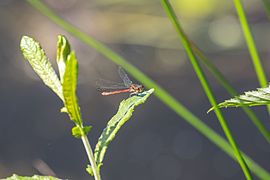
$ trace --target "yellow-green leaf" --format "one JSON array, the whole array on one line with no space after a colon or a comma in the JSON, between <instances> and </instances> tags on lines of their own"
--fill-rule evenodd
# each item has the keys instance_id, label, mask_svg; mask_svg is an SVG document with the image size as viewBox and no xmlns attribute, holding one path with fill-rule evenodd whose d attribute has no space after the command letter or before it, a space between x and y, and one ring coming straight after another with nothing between
<instances>
[{"instance_id":1,"label":"yellow-green leaf","mask_svg":"<svg viewBox=\"0 0 270 180\"><path fill-rule=\"evenodd\" d=\"M31 177L24 176L20 176L15 174L11 175L13 176L6 178L0 180L60 180L60 179L50 176L43 176L35 175Z\"/></svg>"},{"instance_id":2,"label":"yellow-green leaf","mask_svg":"<svg viewBox=\"0 0 270 180\"><path fill-rule=\"evenodd\" d=\"M92 128L92 126L88 126L80 127L76 126L72 128L72 135L77 138L80 138L85 135L87 136L87 135L90 131Z\"/></svg>"},{"instance_id":3,"label":"yellow-green leaf","mask_svg":"<svg viewBox=\"0 0 270 180\"><path fill-rule=\"evenodd\" d=\"M63 88L63 92L65 104L65 106L69 115L71 120L81 127L82 123L82 121L80 109L78 102L78 99L76 95L77 84L78 76L78 62L75 55L75 52L71 52L67 59L66 66L65 74L64 75Z\"/></svg>"},{"instance_id":4,"label":"yellow-green leaf","mask_svg":"<svg viewBox=\"0 0 270 180\"><path fill-rule=\"evenodd\" d=\"M67 39L63 35L59 35L58 37L57 48L57 63L59 71L59 72L61 83L63 83L64 73L65 73L66 65L67 58L70 53L71 50L70 45Z\"/></svg>"},{"instance_id":5,"label":"yellow-green leaf","mask_svg":"<svg viewBox=\"0 0 270 180\"><path fill-rule=\"evenodd\" d=\"M94 154L97 165L100 167L104 158L107 148L110 143L114 138L121 127L130 119L135 108L137 106L145 102L148 97L154 92L154 89L150 89L150 90L142 92L142 93L135 95L121 102L117 113L114 115L108 123L107 126L103 131L96 145Z\"/></svg>"},{"instance_id":6,"label":"yellow-green leaf","mask_svg":"<svg viewBox=\"0 0 270 180\"><path fill-rule=\"evenodd\" d=\"M23 36L21 40L20 47L22 52L24 56L28 61L31 65L34 70L48 87L51 88L63 101L62 86L51 64L44 51L41 47L39 43L37 42L32 38L27 36Z\"/></svg>"},{"instance_id":7,"label":"yellow-green leaf","mask_svg":"<svg viewBox=\"0 0 270 180\"><path fill-rule=\"evenodd\" d=\"M257 90L255 91L248 91L243 94L230 99L226 100L223 102L218 104L219 109L220 108L227 107L232 107L247 106L251 106L266 105L270 104L270 86L269 86L265 88L257 88ZM208 111L208 112L214 109L213 108L213 107Z\"/></svg>"}]
</instances>

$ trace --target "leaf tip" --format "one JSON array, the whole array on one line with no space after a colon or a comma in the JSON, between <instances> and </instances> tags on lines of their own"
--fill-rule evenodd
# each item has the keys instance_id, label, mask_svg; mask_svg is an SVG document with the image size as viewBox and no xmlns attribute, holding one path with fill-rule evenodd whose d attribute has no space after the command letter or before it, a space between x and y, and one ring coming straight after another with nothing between
<instances>
[{"instance_id":1,"label":"leaf tip","mask_svg":"<svg viewBox=\"0 0 270 180\"><path fill-rule=\"evenodd\" d=\"M29 39L33 39L31 37L24 35L23 35L21 39L21 41L22 41Z\"/></svg>"},{"instance_id":2,"label":"leaf tip","mask_svg":"<svg viewBox=\"0 0 270 180\"><path fill-rule=\"evenodd\" d=\"M154 88L151 88L151 89L147 91L151 94L156 90Z\"/></svg>"},{"instance_id":3,"label":"leaf tip","mask_svg":"<svg viewBox=\"0 0 270 180\"><path fill-rule=\"evenodd\" d=\"M207 114L214 110L214 107L211 107L207 112Z\"/></svg>"},{"instance_id":4,"label":"leaf tip","mask_svg":"<svg viewBox=\"0 0 270 180\"><path fill-rule=\"evenodd\" d=\"M20 45L21 50L23 50L26 44L29 40L29 39L33 39L25 35L24 34L21 38Z\"/></svg>"}]
</instances>

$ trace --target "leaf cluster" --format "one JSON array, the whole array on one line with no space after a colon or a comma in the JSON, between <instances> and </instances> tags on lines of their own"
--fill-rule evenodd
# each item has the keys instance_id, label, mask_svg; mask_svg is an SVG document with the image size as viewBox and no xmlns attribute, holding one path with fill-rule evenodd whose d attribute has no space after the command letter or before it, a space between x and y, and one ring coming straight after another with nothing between
<instances>
[{"instance_id":1,"label":"leaf cluster","mask_svg":"<svg viewBox=\"0 0 270 180\"><path fill-rule=\"evenodd\" d=\"M76 94L78 77L78 71L79 67L75 52L71 51L71 47L67 39L62 35L58 35L57 52L57 56L56 60L58 67L59 77L53 68L48 58L39 43L32 38L27 36L22 36L20 47L25 59L29 62L36 73L41 79L62 101L64 106L60 111L68 114L70 119L75 123L75 127L72 130L72 135L77 138L87 137L86 136L93 126L84 126L79 104L78 99ZM117 112L108 123L106 128L103 131L96 146L94 156L99 172L108 146L115 137L120 128L129 120L135 107L145 102L148 97L155 91L152 89L140 93L122 101ZM93 175L93 168L89 164L86 171ZM17 178L17 176L15 175L9 178Z\"/></svg>"}]
</instances>

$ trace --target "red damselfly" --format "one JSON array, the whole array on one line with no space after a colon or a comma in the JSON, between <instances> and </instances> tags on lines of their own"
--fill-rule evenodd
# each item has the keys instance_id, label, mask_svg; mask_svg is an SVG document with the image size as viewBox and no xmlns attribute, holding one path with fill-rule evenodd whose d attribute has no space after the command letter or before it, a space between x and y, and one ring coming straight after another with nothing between
<instances>
[{"instance_id":1,"label":"red damselfly","mask_svg":"<svg viewBox=\"0 0 270 180\"><path fill-rule=\"evenodd\" d=\"M118 72L121 79L122 79L123 83L117 83L101 79L97 81L97 87L101 94L105 96L108 95L118 94L120 93L129 92L131 96L143 92L144 88L144 86L139 84L135 84L130 80L128 76L125 72L121 67L119 67Z\"/></svg>"}]
</instances>

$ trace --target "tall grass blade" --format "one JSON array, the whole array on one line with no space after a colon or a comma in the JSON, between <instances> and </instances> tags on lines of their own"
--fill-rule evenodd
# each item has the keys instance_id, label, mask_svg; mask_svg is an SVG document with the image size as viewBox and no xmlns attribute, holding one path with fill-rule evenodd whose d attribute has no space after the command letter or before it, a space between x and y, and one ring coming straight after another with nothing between
<instances>
[{"instance_id":1,"label":"tall grass blade","mask_svg":"<svg viewBox=\"0 0 270 180\"><path fill-rule=\"evenodd\" d=\"M268 82L264 71L258 51L250 28L244 8L241 0L234 0L235 7L238 14L239 18L244 34L249 51L249 53L250 53L257 77L261 86L262 87L266 87L268 86ZM268 112L270 115L270 107L269 105L267 106Z\"/></svg>"},{"instance_id":2,"label":"tall grass blade","mask_svg":"<svg viewBox=\"0 0 270 180\"><path fill-rule=\"evenodd\" d=\"M177 18L175 14L171 5L168 0L162 0L163 6L167 13L174 26L187 53L195 71L197 75L200 80L206 94L210 102L214 108L214 110L219 120L224 132L233 148L237 159L246 177L246 179L251 180L253 179L250 172L249 168L246 163L231 132L227 123L223 115L220 110L217 106L217 102L215 98L212 90L201 67L191 47L191 45L189 41L185 35L180 23Z\"/></svg>"},{"instance_id":3,"label":"tall grass blade","mask_svg":"<svg viewBox=\"0 0 270 180\"><path fill-rule=\"evenodd\" d=\"M235 97L239 94L237 92L230 84L222 74L216 67L202 52L195 44L191 42L191 44L193 51L197 54L201 61L205 64L208 69L216 78L224 88L228 91L230 95ZM259 130L267 141L269 144L270 142L270 134L269 132L261 121L256 115L249 107L245 106L243 106L242 102L239 98L238 100L240 105L243 110L248 116Z\"/></svg>"},{"instance_id":4,"label":"tall grass blade","mask_svg":"<svg viewBox=\"0 0 270 180\"><path fill-rule=\"evenodd\" d=\"M270 17L270 1L268 0L262 0L262 1L264 5L265 10L268 17L269 19Z\"/></svg>"}]
</instances>

